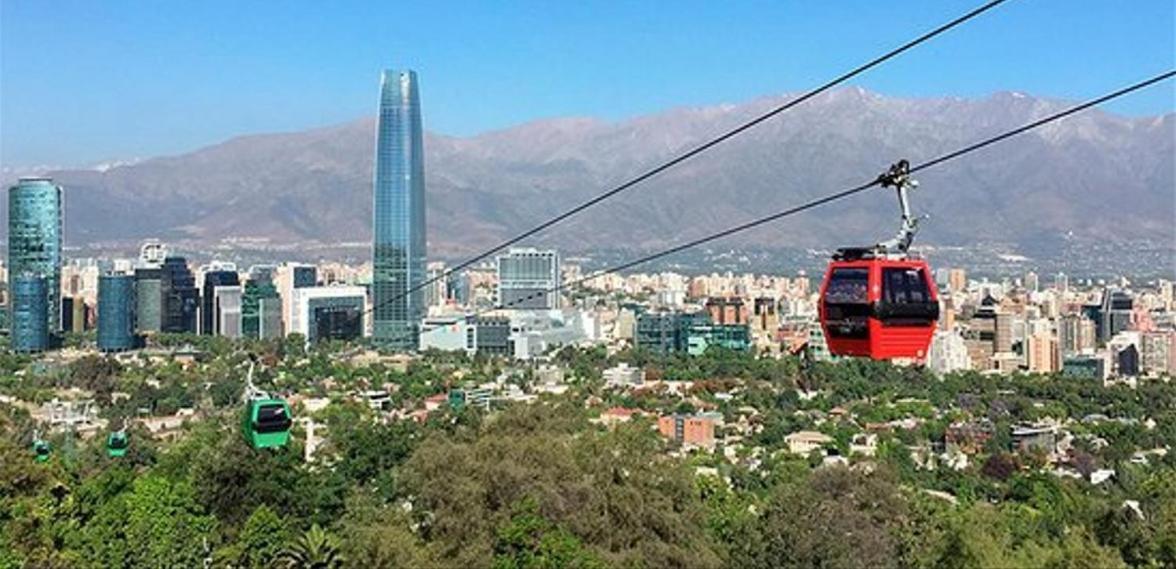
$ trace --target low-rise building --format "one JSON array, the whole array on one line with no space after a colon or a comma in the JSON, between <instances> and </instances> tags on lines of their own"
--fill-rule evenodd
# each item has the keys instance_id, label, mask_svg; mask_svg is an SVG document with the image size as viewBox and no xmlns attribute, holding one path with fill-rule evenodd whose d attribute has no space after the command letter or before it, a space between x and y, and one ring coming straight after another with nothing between
<instances>
[{"instance_id":1,"label":"low-rise building","mask_svg":"<svg viewBox=\"0 0 1176 569\"><path fill-rule=\"evenodd\" d=\"M813 451L822 449L833 442L833 438L823 433L812 431L799 431L790 434L785 437L785 441L787 444L790 452L794 454L807 455Z\"/></svg>"}]
</instances>

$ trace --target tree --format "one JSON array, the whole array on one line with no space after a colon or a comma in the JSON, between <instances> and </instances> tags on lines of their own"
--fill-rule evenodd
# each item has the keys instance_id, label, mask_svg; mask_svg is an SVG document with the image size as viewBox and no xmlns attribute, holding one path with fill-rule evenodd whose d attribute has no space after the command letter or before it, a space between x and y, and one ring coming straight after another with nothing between
<instances>
[{"instance_id":1,"label":"tree","mask_svg":"<svg viewBox=\"0 0 1176 569\"><path fill-rule=\"evenodd\" d=\"M196 501L192 491L186 484L173 482L157 475L148 475L137 480L125 500L125 518L107 520L120 525L126 542L126 564L133 567L156 567L163 568L200 566L204 560L204 542L211 534L215 520L205 514Z\"/></svg>"},{"instance_id":2,"label":"tree","mask_svg":"<svg viewBox=\"0 0 1176 569\"><path fill-rule=\"evenodd\" d=\"M404 511L398 507L383 504L374 492L359 490L347 498L346 513L340 523L339 530L343 538L341 550L347 561L357 567L433 567L437 564L421 540L410 527L411 521Z\"/></svg>"},{"instance_id":3,"label":"tree","mask_svg":"<svg viewBox=\"0 0 1176 569\"><path fill-rule=\"evenodd\" d=\"M338 539L315 524L292 544L280 553L278 558L282 566L291 569L335 569L343 566L344 559L340 551Z\"/></svg>"},{"instance_id":4,"label":"tree","mask_svg":"<svg viewBox=\"0 0 1176 569\"><path fill-rule=\"evenodd\" d=\"M539 514L537 503L533 499L527 498L514 506L514 514L506 525L499 529L495 547L494 568L499 569L550 569L563 568L576 569L603 568L605 564L590 551L586 549L577 537Z\"/></svg>"},{"instance_id":5,"label":"tree","mask_svg":"<svg viewBox=\"0 0 1176 569\"><path fill-rule=\"evenodd\" d=\"M246 521L235 543L218 555L219 558L230 563L234 566L247 569L259 569L268 568L281 552L287 540L287 533L286 523L272 509L264 504L255 509Z\"/></svg>"},{"instance_id":6,"label":"tree","mask_svg":"<svg viewBox=\"0 0 1176 569\"><path fill-rule=\"evenodd\" d=\"M736 560L736 565L756 567L789 568L823 567L827 568L898 567L900 559L898 535L906 525L907 509L896 485L885 474L863 475L844 468L831 468L818 471L809 479L780 487L768 505L759 526L760 535L756 549L749 552L748 559Z\"/></svg>"}]
</instances>

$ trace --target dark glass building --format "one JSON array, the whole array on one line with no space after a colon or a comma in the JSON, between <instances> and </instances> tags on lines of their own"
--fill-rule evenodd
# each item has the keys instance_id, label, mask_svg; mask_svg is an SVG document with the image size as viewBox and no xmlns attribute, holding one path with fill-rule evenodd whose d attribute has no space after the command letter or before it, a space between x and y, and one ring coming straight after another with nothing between
<instances>
[{"instance_id":1,"label":"dark glass building","mask_svg":"<svg viewBox=\"0 0 1176 569\"><path fill-rule=\"evenodd\" d=\"M47 178L21 178L16 185L9 188L8 267L10 278L14 280L25 275L40 277L44 282L46 328L49 334L56 334L61 328L61 314L62 220L62 189ZM13 313L11 319L15 323L16 317Z\"/></svg>"},{"instance_id":2,"label":"dark glass building","mask_svg":"<svg viewBox=\"0 0 1176 569\"><path fill-rule=\"evenodd\" d=\"M47 288L47 279L36 274L24 274L13 278L10 285L11 323L11 349L17 352L40 352L49 348L50 340L47 315L49 311Z\"/></svg>"},{"instance_id":3,"label":"dark glass building","mask_svg":"<svg viewBox=\"0 0 1176 569\"><path fill-rule=\"evenodd\" d=\"M292 267L292 287L297 288L313 287L317 285L317 267L309 265L300 265Z\"/></svg>"},{"instance_id":4,"label":"dark glass building","mask_svg":"<svg viewBox=\"0 0 1176 569\"><path fill-rule=\"evenodd\" d=\"M495 355L514 355L514 346L510 339L511 331L511 325L510 318L506 316L489 315L491 316L478 316L474 319L475 331L475 343L477 351L481 353Z\"/></svg>"},{"instance_id":5,"label":"dark glass building","mask_svg":"<svg viewBox=\"0 0 1176 569\"><path fill-rule=\"evenodd\" d=\"M154 332L159 332L162 327L163 299L162 290L162 269L151 267L149 268L136 268L135 273L136 295L136 330L141 333Z\"/></svg>"},{"instance_id":6,"label":"dark glass building","mask_svg":"<svg viewBox=\"0 0 1176 569\"><path fill-rule=\"evenodd\" d=\"M98 315L97 346L100 351L107 352L127 351L135 347L135 336L134 311L136 306L135 297L135 278L131 275L121 275L109 274L99 276L98 291Z\"/></svg>"},{"instance_id":7,"label":"dark glass building","mask_svg":"<svg viewBox=\"0 0 1176 569\"><path fill-rule=\"evenodd\" d=\"M167 257L161 269L161 294L162 298L161 331L171 333L197 333L197 317L199 301L199 293L195 285L195 279L184 257Z\"/></svg>"},{"instance_id":8,"label":"dark glass building","mask_svg":"<svg viewBox=\"0 0 1176 569\"><path fill-rule=\"evenodd\" d=\"M238 286L240 282L238 272L231 270L212 270L204 274L204 278L201 303L201 322L200 333L206 335L213 335L218 333L217 327L216 308L214 304L216 286Z\"/></svg>"},{"instance_id":9,"label":"dark glass building","mask_svg":"<svg viewBox=\"0 0 1176 569\"><path fill-rule=\"evenodd\" d=\"M354 340L363 336L363 322L364 298L351 296L352 297L341 296L337 297L315 298L310 300L308 304L309 323L307 340L311 343L327 340Z\"/></svg>"},{"instance_id":10,"label":"dark glass building","mask_svg":"<svg viewBox=\"0 0 1176 569\"><path fill-rule=\"evenodd\" d=\"M422 126L417 78L413 71L388 71L382 73L376 144L373 195L373 278L372 282L373 336L378 343L404 349L416 349L419 322L424 315L424 290L419 288L425 278L425 197Z\"/></svg>"},{"instance_id":11,"label":"dark glass building","mask_svg":"<svg viewBox=\"0 0 1176 569\"><path fill-rule=\"evenodd\" d=\"M691 329L696 326L710 325L710 318L706 313L654 312L646 312L638 315L634 335L634 345L641 349L659 353L680 352L688 350Z\"/></svg>"}]
</instances>

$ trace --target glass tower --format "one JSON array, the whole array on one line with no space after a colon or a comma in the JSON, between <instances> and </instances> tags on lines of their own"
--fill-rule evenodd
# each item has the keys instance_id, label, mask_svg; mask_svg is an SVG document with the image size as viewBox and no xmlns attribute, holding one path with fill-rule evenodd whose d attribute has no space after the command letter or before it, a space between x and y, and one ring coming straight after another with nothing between
<instances>
[{"instance_id":1,"label":"glass tower","mask_svg":"<svg viewBox=\"0 0 1176 569\"><path fill-rule=\"evenodd\" d=\"M417 79L415 72L386 70L382 73L374 174L372 303L373 307L373 337L379 343L393 348L412 349L417 346L417 330L424 313L424 290L417 290L425 277L425 201L422 128Z\"/></svg>"},{"instance_id":2,"label":"glass tower","mask_svg":"<svg viewBox=\"0 0 1176 569\"><path fill-rule=\"evenodd\" d=\"M194 276L188 266L185 257L166 257L161 268L161 293L162 299L161 322L161 331L168 333L196 333L198 328L197 316L199 309L199 292L196 286Z\"/></svg>"},{"instance_id":3,"label":"glass tower","mask_svg":"<svg viewBox=\"0 0 1176 569\"><path fill-rule=\"evenodd\" d=\"M134 311L136 306L135 299L135 280L133 275L112 274L100 276L98 286L98 315L97 346L100 351L111 352L130 350L135 346L135 334Z\"/></svg>"},{"instance_id":4,"label":"glass tower","mask_svg":"<svg viewBox=\"0 0 1176 569\"><path fill-rule=\"evenodd\" d=\"M10 279L14 281L20 276L33 276L43 278L46 298L46 329L50 335L60 331L62 246L62 189L47 178L21 178L16 185L9 189L9 209L8 258ZM13 334L18 333L14 325Z\"/></svg>"},{"instance_id":5,"label":"glass tower","mask_svg":"<svg viewBox=\"0 0 1176 569\"><path fill-rule=\"evenodd\" d=\"M41 352L49 348L49 332L47 315L49 311L46 279L38 275L26 273L12 278L10 305L11 309L11 348L17 352Z\"/></svg>"}]
</instances>

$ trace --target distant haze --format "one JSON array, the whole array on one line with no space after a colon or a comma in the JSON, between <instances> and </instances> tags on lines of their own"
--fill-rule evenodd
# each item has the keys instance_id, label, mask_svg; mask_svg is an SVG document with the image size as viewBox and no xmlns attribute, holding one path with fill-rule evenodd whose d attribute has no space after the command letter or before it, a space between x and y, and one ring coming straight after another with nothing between
<instances>
[{"instance_id":1,"label":"distant haze","mask_svg":"<svg viewBox=\"0 0 1176 569\"><path fill-rule=\"evenodd\" d=\"M690 239L867 181L900 157L917 163L1066 107L1068 103L1003 92L980 100L888 98L852 87L818 97L532 240L574 251L601 248L651 249ZM264 238L284 244L369 241L374 118L332 127L296 133L248 135L179 156L156 158L94 170L64 170L49 173L66 188L66 237L70 246L153 237L211 245L227 237ZM916 210L930 214L918 241L942 244L999 241L1025 245L1066 235L1076 239L1176 241L1175 117L1125 118L1093 110L921 173L914 201ZM737 105L675 110L616 123L576 118L543 120L469 138L426 135L426 174L430 252L462 255L529 228L789 98L777 95ZM898 224L894 195L877 190L732 238L731 243L825 248L864 243L890 235Z\"/></svg>"}]
</instances>

